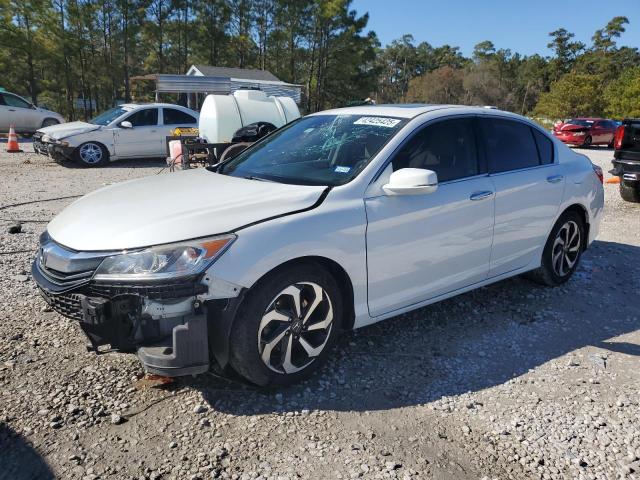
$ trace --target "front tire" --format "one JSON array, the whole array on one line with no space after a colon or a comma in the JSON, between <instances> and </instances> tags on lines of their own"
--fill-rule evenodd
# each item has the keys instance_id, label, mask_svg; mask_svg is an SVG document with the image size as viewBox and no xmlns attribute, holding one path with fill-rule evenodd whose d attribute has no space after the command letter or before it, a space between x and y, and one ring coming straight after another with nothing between
<instances>
[{"instance_id":1,"label":"front tire","mask_svg":"<svg viewBox=\"0 0 640 480\"><path fill-rule=\"evenodd\" d=\"M564 213L555 224L548 238L543 251L541 265L538 269L528 272L527 277L541 284L549 286L557 286L566 282L573 274L578 267L585 242L586 229L582 218L575 210Z\"/></svg>"},{"instance_id":2,"label":"front tire","mask_svg":"<svg viewBox=\"0 0 640 480\"><path fill-rule=\"evenodd\" d=\"M77 147L73 154L76 161L83 166L88 167L97 167L105 165L109 160L109 152L103 145L95 142L86 142Z\"/></svg>"},{"instance_id":3,"label":"front tire","mask_svg":"<svg viewBox=\"0 0 640 480\"><path fill-rule=\"evenodd\" d=\"M592 144L592 138L591 136L587 136L584 141L582 147L585 148L589 148Z\"/></svg>"},{"instance_id":4,"label":"front tire","mask_svg":"<svg viewBox=\"0 0 640 480\"><path fill-rule=\"evenodd\" d=\"M640 203L640 186L637 184L627 183L622 178L619 185L619 189L621 197L624 201L635 203Z\"/></svg>"},{"instance_id":5,"label":"front tire","mask_svg":"<svg viewBox=\"0 0 640 480\"><path fill-rule=\"evenodd\" d=\"M285 385L297 382L311 375L323 362L338 336L344 312L342 295L335 279L318 264L308 263L282 269L262 279L250 290L239 311L233 326L230 339L230 365L241 375L258 386Z\"/></svg>"},{"instance_id":6,"label":"front tire","mask_svg":"<svg viewBox=\"0 0 640 480\"><path fill-rule=\"evenodd\" d=\"M45 128L50 126L57 125L60 123L57 119L50 118L46 118L48 119L43 120L41 128Z\"/></svg>"}]
</instances>

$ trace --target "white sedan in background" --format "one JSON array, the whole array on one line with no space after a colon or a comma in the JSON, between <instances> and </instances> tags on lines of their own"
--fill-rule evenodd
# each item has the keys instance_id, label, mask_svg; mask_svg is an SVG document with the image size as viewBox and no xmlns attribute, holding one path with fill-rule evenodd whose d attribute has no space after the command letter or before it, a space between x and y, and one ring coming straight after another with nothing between
<instances>
[{"instance_id":1,"label":"white sedan in background","mask_svg":"<svg viewBox=\"0 0 640 480\"><path fill-rule=\"evenodd\" d=\"M154 158L167 156L165 139L177 127L197 128L199 113L179 105L155 103L153 104L124 104L113 108L99 115L88 122L78 121L39 129L34 136L34 149L39 153L48 155L58 161L69 159L89 167L101 166L113 160L142 158Z\"/></svg>"}]
</instances>

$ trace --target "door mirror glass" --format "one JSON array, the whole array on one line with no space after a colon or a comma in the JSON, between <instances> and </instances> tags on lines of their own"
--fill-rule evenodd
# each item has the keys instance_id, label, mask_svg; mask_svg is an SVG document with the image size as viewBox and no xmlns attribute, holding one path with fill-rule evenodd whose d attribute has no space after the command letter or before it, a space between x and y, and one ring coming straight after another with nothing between
<instances>
[{"instance_id":1,"label":"door mirror glass","mask_svg":"<svg viewBox=\"0 0 640 480\"><path fill-rule=\"evenodd\" d=\"M402 168L392 173L388 183L383 186L383 190L389 195L416 195L433 193L437 190L438 182L437 175L433 170L414 168Z\"/></svg>"},{"instance_id":2,"label":"door mirror glass","mask_svg":"<svg viewBox=\"0 0 640 480\"><path fill-rule=\"evenodd\" d=\"M129 121L123 121L120 123L120 127L122 128L129 129L133 128L133 126L131 122Z\"/></svg>"}]
</instances>

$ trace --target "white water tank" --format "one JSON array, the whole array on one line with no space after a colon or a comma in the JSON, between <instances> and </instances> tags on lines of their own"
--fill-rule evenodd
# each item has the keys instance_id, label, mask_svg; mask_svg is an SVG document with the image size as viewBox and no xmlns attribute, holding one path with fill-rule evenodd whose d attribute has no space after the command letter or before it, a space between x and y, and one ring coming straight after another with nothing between
<instances>
[{"instance_id":1,"label":"white water tank","mask_svg":"<svg viewBox=\"0 0 640 480\"><path fill-rule=\"evenodd\" d=\"M202 105L199 120L199 135L204 138L210 143L219 143L230 142L235 132L242 127L258 121L268 122L280 127L300 117L300 113L294 100L289 97L277 97L267 96L263 91L255 90L239 90L230 95L208 95Z\"/></svg>"}]
</instances>

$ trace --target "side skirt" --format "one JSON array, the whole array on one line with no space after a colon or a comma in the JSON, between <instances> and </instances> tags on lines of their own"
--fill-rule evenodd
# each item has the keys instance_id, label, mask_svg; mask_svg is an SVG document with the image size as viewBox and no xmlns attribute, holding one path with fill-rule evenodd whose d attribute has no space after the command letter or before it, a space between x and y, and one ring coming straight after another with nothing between
<instances>
[{"instance_id":1,"label":"side skirt","mask_svg":"<svg viewBox=\"0 0 640 480\"><path fill-rule=\"evenodd\" d=\"M496 276L444 294L431 298L427 300L394 310L376 317L361 318L357 318L354 325L354 329L370 325L389 318L394 317L413 310L468 292L484 286L492 284L511 277L516 276L539 267L540 265L538 261L538 265L530 264L524 267Z\"/></svg>"}]
</instances>

